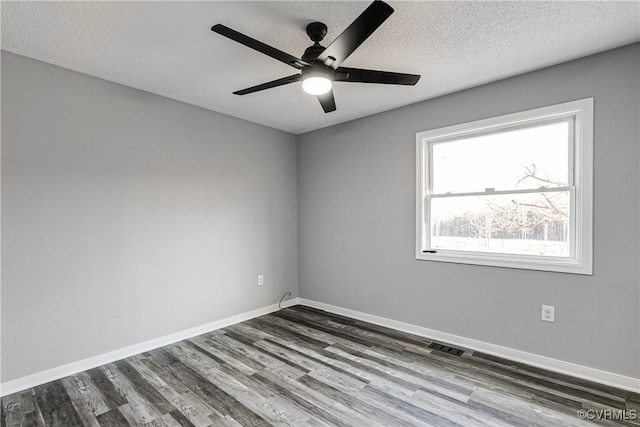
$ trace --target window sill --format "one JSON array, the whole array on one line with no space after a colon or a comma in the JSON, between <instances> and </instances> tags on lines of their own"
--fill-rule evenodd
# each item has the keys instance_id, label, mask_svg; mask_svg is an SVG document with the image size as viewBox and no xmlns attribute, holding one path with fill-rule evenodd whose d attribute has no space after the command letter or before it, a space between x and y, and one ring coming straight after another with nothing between
<instances>
[{"instance_id":1,"label":"window sill","mask_svg":"<svg viewBox=\"0 0 640 427\"><path fill-rule=\"evenodd\" d=\"M498 267L543 271L588 275L592 275L592 266L578 262L574 259L552 258L547 259L522 257L511 255L475 253L471 252L465 253L455 253L448 251L424 252L420 251L416 255L417 260L443 262Z\"/></svg>"}]
</instances>

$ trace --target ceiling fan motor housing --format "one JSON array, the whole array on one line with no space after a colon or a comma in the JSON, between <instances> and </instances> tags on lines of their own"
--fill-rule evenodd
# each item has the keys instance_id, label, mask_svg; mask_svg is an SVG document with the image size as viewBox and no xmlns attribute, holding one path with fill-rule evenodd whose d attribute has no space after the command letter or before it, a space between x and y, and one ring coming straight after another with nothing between
<instances>
[{"instance_id":1,"label":"ceiling fan motor housing","mask_svg":"<svg viewBox=\"0 0 640 427\"><path fill-rule=\"evenodd\" d=\"M327 33L327 26L320 22L313 22L308 24L306 28L306 33L315 44L307 48L301 58L303 61L310 62L314 61L326 48L318 44L323 40Z\"/></svg>"},{"instance_id":2,"label":"ceiling fan motor housing","mask_svg":"<svg viewBox=\"0 0 640 427\"><path fill-rule=\"evenodd\" d=\"M304 61L310 63L314 61L326 48L317 44L311 46L307 48L301 58Z\"/></svg>"},{"instance_id":3,"label":"ceiling fan motor housing","mask_svg":"<svg viewBox=\"0 0 640 427\"><path fill-rule=\"evenodd\" d=\"M318 43L323 40L327 33L327 27L324 23L318 22L313 22L308 24L306 28L306 32L307 34L313 42Z\"/></svg>"},{"instance_id":4,"label":"ceiling fan motor housing","mask_svg":"<svg viewBox=\"0 0 640 427\"><path fill-rule=\"evenodd\" d=\"M334 70L330 67L319 64L314 64L304 68L301 71L302 80L312 77L322 77L328 79L332 81L334 80Z\"/></svg>"}]
</instances>

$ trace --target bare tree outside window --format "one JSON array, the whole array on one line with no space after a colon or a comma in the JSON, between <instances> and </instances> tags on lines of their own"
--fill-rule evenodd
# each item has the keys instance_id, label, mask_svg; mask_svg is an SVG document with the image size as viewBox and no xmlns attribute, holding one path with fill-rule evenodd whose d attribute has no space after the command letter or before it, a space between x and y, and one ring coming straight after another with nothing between
<instances>
[{"instance_id":1,"label":"bare tree outside window","mask_svg":"<svg viewBox=\"0 0 640 427\"><path fill-rule=\"evenodd\" d=\"M479 239L514 239L525 240L535 238L539 240L568 242L569 200L564 193L541 193L538 197L526 202L512 198L506 203L498 203L488 198L484 200L487 209L480 212L474 211L465 212L462 219L453 217L450 221L452 225L468 232L468 237ZM567 187L567 182L554 181L546 175L542 176L534 163L524 167L524 176L518 180L515 187L525 180L531 179L538 183L540 188L545 187L551 184L556 187ZM439 227L442 233L443 227L441 223Z\"/></svg>"}]
</instances>

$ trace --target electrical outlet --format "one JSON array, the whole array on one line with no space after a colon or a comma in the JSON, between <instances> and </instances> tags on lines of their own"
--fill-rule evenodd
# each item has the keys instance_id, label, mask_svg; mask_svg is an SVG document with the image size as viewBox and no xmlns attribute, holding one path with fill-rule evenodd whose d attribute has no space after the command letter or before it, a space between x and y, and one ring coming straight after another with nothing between
<instances>
[{"instance_id":1,"label":"electrical outlet","mask_svg":"<svg viewBox=\"0 0 640 427\"><path fill-rule=\"evenodd\" d=\"M258 286L260 286L264 285L264 275L258 275Z\"/></svg>"},{"instance_id":2,"label":"electrical outlet","mask_svg":"<svg viewBox=\"0 0 640 427\"><path fill-rule=\"evenodd\" d=\"M541 319L542 321L551 322L555 322L554 317L555 319L555 308L554 306L542 305L541 314Z\"/></svg>"}]
</instances>

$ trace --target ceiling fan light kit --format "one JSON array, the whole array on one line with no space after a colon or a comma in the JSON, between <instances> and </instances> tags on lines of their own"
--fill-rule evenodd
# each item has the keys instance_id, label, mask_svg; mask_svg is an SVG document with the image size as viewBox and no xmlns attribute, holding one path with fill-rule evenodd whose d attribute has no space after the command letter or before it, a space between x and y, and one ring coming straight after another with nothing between
<instances>
[{"instance_id":1,"label":"ceiling fan light kit","mask_svg":"<svg viewBox=\"0 0 640 427\"><path fill-rule=\"evenodd\" d=\"M237 91L232 93L239 95L244 95L300 81L304 91L317 97L326 114L336 110L333 88L333 82L390 84L397 85L414 85L419 81L420 75L341 67L342 62L358 48L395 10L381 0L376 0L342 33L326 48L320 45L327 33L327 26L319 22L313 22L307 25L306 30L307 34L314 44L306 49L301 58L295 57L234 30L221 24L214 25L211 30L228 38L262 53L299 70L299 74L295 74L255 86Z\"/></svg>"},{"instance_id":2,"label":"ceiling fan light kit","mask_svg":"<svg viewBox=\"0 0 640 427\"><path fill-rule=\"evenodd\" d=\"M323 70L318 68L302 69L302 87L304 91L312 95L323 95L327 93L332 89L333 73L328 70Z\"/></svg>"}]
</instances>

